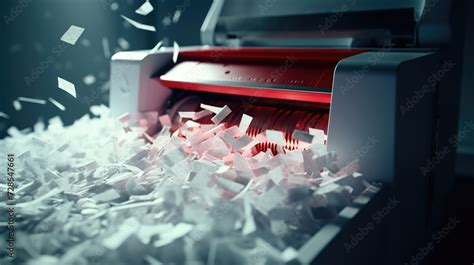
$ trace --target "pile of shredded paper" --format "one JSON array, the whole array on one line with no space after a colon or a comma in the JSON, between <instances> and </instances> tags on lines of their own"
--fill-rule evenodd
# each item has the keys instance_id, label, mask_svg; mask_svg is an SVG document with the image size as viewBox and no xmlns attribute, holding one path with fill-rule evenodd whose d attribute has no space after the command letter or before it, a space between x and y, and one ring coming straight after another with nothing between
<instances>
[{"instance_id":1,"label":"pile of shredded paper","mask_svg":"<svg viewBox=\"0 0 474 265\"><path fill-rule=\"evenodd\" d=\"M225 109L216 110L217 123L204 125L190 119L183 119L182 125L176 130L170 130L169 117L161 116L163 128L155 137L148 135L140 123L122 118L120 120L109 118L109 110L103 106L91 108L94 118L85 116L66 128L58 117L49 120L47 127L39 122L29 134L13 128L8 129L9 137L0 141L0 151L15 155L16 264L40 265L111 264L191 264L195 265L268 264L299 264L299 249L359 193L357 185L346 183L364 183L354 163L338 170L334 154L326 152L323 143L309 143L306 148L291 151L282 150L276 156L270 151L253 154L248 151L261 140L271 140L273 131L256 138L248 137L238 126L226 128L218 115ZM5 240L0 240L0 264L7 264ZM6 199L7 180L3 177L0 181L0 197ZM5 214L0 216L0 229L4 230L7 223ZM4 212L8 205L2 200L0 210ZM242 127L248 127L248 120ZM191 113L179 113L184 116Z\"/></svg>"}]
</instances>

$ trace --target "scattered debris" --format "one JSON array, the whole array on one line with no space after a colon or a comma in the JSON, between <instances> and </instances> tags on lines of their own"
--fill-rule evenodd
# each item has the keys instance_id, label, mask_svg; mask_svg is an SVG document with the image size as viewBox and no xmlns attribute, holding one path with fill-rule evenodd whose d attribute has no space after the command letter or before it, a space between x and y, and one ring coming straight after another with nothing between
<instances>
[{"instance_id":1,"label":"scattered debris","mask_svg":"<svg viewBox=\"0 0 474 265\"><path fill-rule=\"evenodd\" d=\"M203 111L183 115L194 118L201 112L213 116L215 124L202 124L188 120L174 131L168 114L158 117L164 128L155 136L146 135L146 128L134 127L131 114L124 114L119 120L108 117L109 110L104 106L91 107L91 112L98 117L92 119L87 115L65 128L59 118L51 119L45 131L40 124L30 133L11 127L8 131L10 136L0 141L0 149L16 155L15 170L16 194L16 218L22 222L16 228L16 251L26 255L17 255L18 264L159 264L236 264L251 264L258 258L258 264L297 264L298 251L310 237L317 232L357 195L351 187L339 185L337 181L358 168L352 163L338 172L329 172L327 168L334 168L333 155L319 155L312 152L312 148L277 153L265 152L248 154L248 149L240 148L238 143L259 142L243 133L251 122L253 117L243 116L239 127L226 128L221 122L231 111L227 106L221 107L203 105ZM276 131L266 130L268 139L281 144L281 136ZM5 186L6 178L0 178L0 186ZM7 257L0 257L0 264L7 262ZM1 201L0 209L5 209L7 204ZM362 182L362 177L352 178Z\"/></svg>"},{"instance_id":2,"label":"scattered debris","mask_svg":"<svg viewBox=\"0 0 474 265\"><path fill-rule=\"evenodd\" d=\"M75 45L77 41L80 37L84 31L84 28L79 27L72 25L63 35L61 38L61 41L68 43L72 45Z\"/></svg>"},{"instance_id":3,"label":"scattered debris","mask_svg":"<svg viewBox=\"0 0 474 265\"><path fill-rule=\"evenodd\" d=\"M176 63L178 59L180 48L177 42L174 42L173 47L173 62Z\"/></svg>"},{"instance_id":4,"label":"scattered debris","mask_svg":"<svg viewBox=\"0 0 474 265\"><path fill-rule=\"evenodd\" d=\"M145 16L152 12L154 9L154 8L150 2L149 0L145 0L147 1L141 5L135 12L136 13Z\"/></svg>"},{"instance_id":5,"label":"scattered debris","mask_svg":"<svg viewBox=\"0 0 474 265\"><path fill-rule=\"evenodd\" d=\"M58 88L59 88L66 92L75 98L77 97L76 95L76 91L75 86L74 84L60 77L57 78L58 82Z\"/></svg>"},{"instance_id":6,"label":"scattered debris","mask_svg":"<svg viewBox=\"0 0 474 265\"><path fill-rule=\"evenodd\" d=\"M9 115L3 112L0 112L0 117L7 119L11 118L10 117Z\"/></svg>"},{"instance_id":7,"label":"scattered debris","mask_svg":"<svg viewBox=\"0 0 474 265\"><path fill-rule=\"evenodd\" d=\"M42 105L46 104L46 100L40 99L31 98L23 97L19 97L18 100L22 102L26 102L36 104L42 104Z\"/></svg>"},{"instance_id":8,"label":"scattered debris","mask_svg":"<svg viewBox=\"0 0 474 265\"><path fill-rule=\"evenodd\" d=\"M133 20L123 15L120 16L127 21L129 23L138 29L140 29L142 30L156 32L156 28L154 26L141 23Z\"/></svg>"},{"instance_id":9,"label":"scattered debris","mask_svg":"<svg viewBox=\"0 0 474 265\"><path fill-rule=\"evenodd\" d=\"M65 106L54 99L53 98L49 98L48 100L59 109L62 111L65 111L66 110Z\"/></svg>"},{"instance_id":10,"label":"scattered debris","mask_svg":"<svg viewBox=\"0 0 474 265\"><path fill-rule=\"evenodd\" d=\"M19 100L14 100L12 103L14 108L16 111L20 111L22 108L22 106Z\"/></svg>"},{"instance_id":11,"label":"scattered debris","mask_svg":"<svg viewBox=\"0 0 474 265\"><path fill-rule=\"evenodd\" d=\"M84 84L89 85L93 85L96 81L96 77L94 75L90 74L88 75L86 75L83 80Z\"/></svg>"}]
</instances>

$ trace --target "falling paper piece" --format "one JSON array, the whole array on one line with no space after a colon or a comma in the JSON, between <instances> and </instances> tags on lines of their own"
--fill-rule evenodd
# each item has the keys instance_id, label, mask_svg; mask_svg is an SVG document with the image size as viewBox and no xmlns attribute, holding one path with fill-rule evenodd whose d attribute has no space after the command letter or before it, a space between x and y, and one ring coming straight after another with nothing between
<instances>
[{"instance_id":1,"label":"falling paper piece","mask_svg":"<svg viewBox=\"0 0 474 265\"><path fill-rule=\"evenodd\" d=\"M208 110L212 112L217 114L218 113L224 108L220 107L217 107L205 104L200 104L200 107L203 109Z\"/></svg>"},{"instance_id":2,"label":"falling paper piece","mask_svg":"<svg viewBox=\"0 0 474 265\"><path fill-rule=\"evenodd\" d=\"M172 21L173 20L169 17L171 16L167 16L163 18L162 21L163 26L166 27L170 25L171 25Z\"/></svg>"},{"instance_id":3,"label":"falling paper piece","mask_svg":"<svg viewBox=\"0 0 474 265\"><path fill-rule=\"evenodd\" d=\"M123 15L120 16L127 21L129 23L138 29L155 32L156 30L154 26L148 25L141 23L140 23L129 18Z\"/></svg>"},{"instance_id":4,"label":"falling paper piece","mask_svg":"<svg viewBox=\"0 0 474 265\"><path fill-rule=\"evenodd\" d=\"M285 144L285 139L283 133L279 131L271 130L266 130L266 136L269 142L276 144L279 146L283 147Z\"/></svg>"},{"instance_id":5,"label":"falling paper piece","mask_svg":"<svg viewBox=\"0 0 474 265\"><path fill-rule=\"evenodd\" d=\"M151 54L156 53L162 46L163 41L161 41L157 43L154 48L153 48L148 52Z\"/></svg>"},{"instance_id":6,"label":"falling paper piece","mask_svg":"<svg viewBox=\"0 0 474 265\"><path fill-rule=\"evenodd\" d=\"M151 264L183 264L202 256L208 264L244 264L258 260L257 264L296 264L301 253L297 250L322 229L345 207L362 192L349 184L344 185L328 167L337 171L334 155L319 156L318 150L325 147L313 143L307 149L281 152L242 150L237 148L250 142L268 142L264 132L257 135L254 139L240 132L238 125L229 127L225 124L203 124L190 120L172 125L168 115L159 116L164 128L154 137L145 135L146 128L138 127L142 115L123 115L127 127L108 115L109 109L103 105L90 107L93 118L87 115L65 127L58 116L49 120L47 128L41 122L35 125L33 130L19 130L14 127L8 129L8 137L0 140L0 150L5 150L18 155L15 163L18 186L14 196L18 199L15 212L21 217L21 225L16 227L16 246L18 253L29 253L20 262L26 264L52 263L57 264L87 264L91 258L98 264L114 264L117 260L134 262L128 259L137 254ZM227 108L215 106L218 115ZM0 208L7 209L7 202L0 201ZM210 110L194 112L192 118L202 112L210 114ZM6 184L0 183L0 188L5 190ZM353 178L360 184L365 180Z\"/></svg>"},{"instance_id":7,"label":"falling paper piece","mask_svg":"<svg viewBox=\"0 0 474 265\"><path fill-rule=\"evenodd\" d=\"M3 112L0 112L0 117L2 117L6 119L9 119L10 118L9 115Z\"/></svg>"},{"instance_id":8,"label":"falling paper piece","mask_svg":"<svg viewBox=\"0 0 474 265\"><path fill-rule=\"evenodd\" d=\"M53 98L49 98L48 100L59 109L62 111L65 111L66 110L65 106L60 103L54 99Z\"/></svg>"},{"instance_id":9,"label":"falling paper piece","mask_svg":"<svg viewBox=\"0 0 474 265\"><path fill-rule=\"evenodd\" d=\"M32 103L37 104L44 104L42 105L46 104L46 100L38 99L23 97L19 97L18 100L24 102Z\"/></svg>"},{"instance_id":10,"label":"falling paper piece","mask_svg":"<svg viewBox=\"0 0 474 265\"><path fill-rule=\"evenodd\" d=\"M128 50L130 48L130 44L129 43L126 39L122 38L118 38L118 43L121 48L121 49L126 50Z\"/></svg>"},{"instance_id":11,"label":"falling paper piece","mask_svg":"<svg viewBox=\"0 0 474 265\"><path fill-rule=\"evenodd\" d=\"M119 4L117 3L112 3L110 6L111 10L113 11L117 11L119 7Z\"/></svg>"},{"instance_id":12,"label":"falling paper piece","mask_svg":"<svg viewBox=\"0 0 474 265\"><path fill-rule=\"evenodd\" d=\"M22 109L22 105L21 105L20 101L16 100L15 99L12 103L14 107L14 108L16 111L20 111Z\"/></svg>"},{"instance_id":13,"label":"falling paper piece","mask_svg":"<svg viewBox=\"0 0 474 265\"><path fill-rule=\"evenodd\" d=\"M177 42L174 42L173 47L173 62L176 63L178 59L179 53L180 48Z\"/></svg>"},{"instance_id":14,"label":"falling paper piece","mask_svg":"<svg viewBox=\"0 0 474 265\"><path fill-rule=\"evenodd\" d=\"M151 3L150 4L149 0L148 0L140 6L135 12L136 13L145 16L152 12L154 9Z\"/></svg>"},{"instance_id":15,"label":"falling paper piece","mask_svg":"<svg viewBox=\"0 0 474 265\"><path fill-rule=\"evenodd\" d=\"M91 44L90 40L86 39L82 39L81 42L81 44L85 47L90 47L91 45Z\"/></svg>"},{"instance_id":16,"label":"falling paper piece","mask_svg":"<svg viewBox=\"0 0 474 265\"><path fill-rule=\"evenodd\" d=\"M79 27L72 25L63 35L61 38L61 40L72 45L76 45L75 44L80 37L84 31L84 28Z\"/></svg>"},{"instance_id":17,"label":"falling paper piece","mask_svg":"<svg viewBox=\"0 0 474 265\"><path fill-rule=\"evenodd\" d=\"M104 55L108 60L111 56L111 54L109 42L107 38L105 37L103 37L102 40L102 44Z\"/></svg>"},{"instance_id":18,"label":"falling paper piece","mask_svg":"<svg viewBox=\"0 0 474 265\"><path fill-rule=\"evenodd\" d=\"M87 85L91 85L95 83L96 81L96 79L94 75L88 74L90 75L88 75L83 78L83 82Z\"/></svg>"},{"instance_id":19,"label":"falling paper piece","mask_svg":"<svg viewBox=\"0 0 474 265\"><path fill-rule=\"evenodd\" d=\"M212 112L208 110L201 110L203 111L195 112L180 112L178 113L181 118L185 118L194 120L198 120L206 116L208 116L212 114Z\"/></svg>"},{"instance_id":20,"label":"falling paper piece","mask_svg":"<svg viewBox=\"0 0 474 265\"><path fill-rule=\"evenodd\" d=\"M249 127L253 119L254 118L248 115L244 114L243 114L239 125L239 129L242 134L245 134Z\"/></svg>"},{"instance_id":21,"label":"falling paper piece","mask_svg":"<svg viewBox=\"0 0 474 265\"><path fill-rule=\"evenodd\" d=\"M210 120L215 124L219 124L220 123L232 112L230 108L226 105Z\"/></svg>"},{"instance_id":22,"label":"falling paper piece","mask_svg":"<svg viewBox=\"0 0 474 265\"><path fill-rule=\"evenodd\" d=\"M66 92L75 98L76 98L76 92L75 85L72 83L66 80L59 77L58 78L58 88L59 88Z\"/></svg>"},{"instance_id":23,"label":"falling paper piece","mask_svg":"<svg viewBox=\"0 0 474 265\"><path fill-rule=\"evenodd\" d=\"M297 258L299 254L298 251L291 247L286 248L281 254L281 257L284 262L288 262L292 260Z\"/></svg>"},{"instance_id":24,"label":"falling paper piece","mask_svg":"<svg viewBox=\"0 0 474 265\"><path fill-rule=\"evenodd\" d=\"M173 16L172 21L173 23L177 23L178 22L180 18L182 13L181 10L177 9L179 10L176 10Z\"/></svg>"},{"instance_id":25,"label":"falling paper piece","mask_svg":"<svg viewBox=\"0 0 474 265\"><path fill-rule=\"evenodd\" d=\"M312 144L313 143L324 144L325 140L326 140L326 136L323 130L316 129L312 128L309 128L309 134L310 134L314 136Z\"/></svg>"},{"instance_id":26,"label":"falling paper piece","mask_svg":"<svg viewBox=\"0 0 474 265\"><path fill-rule=\"evenodd\" d=\"M296 130L295 130L292 135L293 139L304 142L308 143L312 143L314 136L314 135L309 134L302 131Z\"/></svg>"}]
</instances>

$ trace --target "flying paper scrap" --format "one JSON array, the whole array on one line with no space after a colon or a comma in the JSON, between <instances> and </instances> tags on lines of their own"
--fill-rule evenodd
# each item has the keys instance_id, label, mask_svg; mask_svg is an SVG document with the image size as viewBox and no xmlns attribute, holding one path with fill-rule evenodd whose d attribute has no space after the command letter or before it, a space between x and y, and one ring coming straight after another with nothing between
<instances>
[{"instance_id":1,"label":"flying paper scrap","mask_svg":"<svg viewBox=\"0 0 474 265\"><path fill-rule=\"evenodd\" d=\"M59 88L66 92L75 98L76 98L76 92L75 85L72 83L66 80L59 77L57 78L58 82L58 88Z\"/></svg>"},{"instance_id":2,"label":"flying paper scrap","mask_svg":"<svg viewBox=\"0 0 474 265\"><path fill-rule=\"evenodd\" d=\"M363 186L361 177L352 179L344 177L356 169L355 162L339 170L332 155L318 156L318 166L306 167L306 163L316 163L311 155L306 160L302 150L287 151L275 154L270 151L255 153L239 148L255 140L240 131L250 123L250 117L242 117L242 126L227 128L225 124L203 124L190 120L174 124L167 114L158 117L164 128L156 135L146 135L146 128L138 127L135 115L125 114L118 119L109 117L107 106L90 107L94 117L85 116L66 128L58 117L49 120L47 128L41 121L29 132L12 127L7 130L10 137L0 140L0 150L18 154L15 171L17 184L15 213L22 225L16 227L16 251L29 255L18 255L15 262L28 265L63 264L141 264L145 261L154 264L215 264L254 264L258 257L258 264L297 264L305 244L360 193L351 188L352 183ZM204 105L204 111L180 114L195 118L198 113L214 114L220 121L231 108ZM267 129L267 137L281 143L283 136ZM254 137L257 142L267 140L263 132ZM0 264L8 264L9 258L4 255L0 257ZM0 187L6 188L6 178L0 178ZM7 203L0 200L0 209L8 208ZM337 182L343 178L351 183ZM128 123L125 130L122 123Z\"/></svg>"},{"instance_id":3,"label":"flying paper scrap","mask_svg":"<svg viewBox=\"0 0 474 265\"><path fill-rule=\"evenodd\" d=\"M72 25L63 35L61 38L62 41L68 43L72 45L75 45L77 41L80 37L84 31L84 28L79 27Z\"/></svg>"},{"instance_id":4,"label":"flying paper scrap","mask_svg":"<svg viewBox=\"0 0 474 265\"><path fill-rule=\"evenodd\" d=\"M141 5L135 12L136 13L145 16L152 12L154 9L154 8L150 2L149 0L145 0L147 1Z\"/></svg>"},{"instance_id":5,"label":"flying paper scrap","mask_svg":"<svg viewBox=\"0 0 474 265\"><path fill-rule=\"evenodd\" d=\"M253 119L254 118L248 115L244 114L243 114L239 125L239 129L242 134L246 133Z\"/></svg>"},{"instance_id":6,"label":"flying paper scrap","mask_svg":"<svg viewBox=\"0 0 474 265\"><path fill-rule=\"evenodd\" d=\"M154 26L141 23L133 20L123 15L120 16L127 21L129 23L138 29L155 32L156 30L156 28Z\"/></svg>"},{"instance_id":7,"label":"flying paper scrap","mask_svg":"<svg viewBox=\"0 0 474 265\"><path fill-rule=\"evenodd\" d=\"M42 104L42 105L46 104L46 101L41 99L30 98L24 97L19 97L18 100L24 102L32 103L37 104Z\"/></svg>"},{"instance_id":8,"label":"flying paper scrap","mask_svg":"<svg viewBox=\"0 0 474 265\"><path fill-rule=\"evenodd\" d=\"M174 42L173 47L173 62L176 63L178 59L180 48L177 42Z\"/></svg>"},{"instance_id":9,"label":"flying paper scrap","mask_svg":"<svg viewBox=\"0 0 474 265\"><path fill-rule=\"evenodd\" d=\"M65 111L66 110L65 106L60 103L54 99L53 98L49 98L48 100L59 109L62 111Z\"/></svg>"},{"instance_id":10,"label":"flying paper scrap","mask_svg":"<svg viewBox=\"0 0 474 265\"><path fill-rule=\"evenodd\" d=\"M2 117L6 119L9 119L10 118L9 115L3 112L0 112L0 117Z\"/></svg>"},{"instance_id":11,"label":"flying paper scrap","mask_svg":"<svg viewBox=\"0 0 474 265\"><path fill-rule=\"evenodd\" d=\"M14 100L12 103L14 108L16 111L20 111L22 108L22 106L19 100Z\"/></svg>"}]
</instances>

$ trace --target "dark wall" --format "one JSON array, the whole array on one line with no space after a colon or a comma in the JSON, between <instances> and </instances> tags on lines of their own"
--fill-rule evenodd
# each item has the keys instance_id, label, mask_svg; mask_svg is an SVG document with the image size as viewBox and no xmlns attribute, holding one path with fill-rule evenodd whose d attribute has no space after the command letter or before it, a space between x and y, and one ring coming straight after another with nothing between
<instances>
[{"instance_id":1,"label":"dark wall","mask_svg":"<svg viewBox=\"0 0 474 265\"><path fill-rule=\"evenodd\" d=\"M109 77L110 55L126 48L130 50L149 49L162 39L167 46L176 41L182 46L200 44L199 30L212 0L151 0L155 8L153 12L144 18L134 12L145 0L0 0L0 52L1 56L0 79L0 111L7 113L10 117L9 121L0 117L0 138L5 137L7 127L15 126L21 129L29 127L40 119L45 120L58 115L68 124L88 112L89 106L108 102L107 82ZM24 103L21 111L15 111L11 102L20 96L44 99L53 98L65 105L67 109L64 113L51 104L43 105ZM85 31L74 47L60 41L61 35L72 25L83 27ZM77 100L57 88L57 76L75 83L77 92ZM142 31L132 27L121 18L121 14L141 22L155 25L157 32ZM181 10L181 16L177 23L166 24L162 21L173 17L177 9ZM97 79L93 85L87 85L82 81L86 75L92 75ZM118 38L123 38L129 43L129 47L120 48ZM110 54L104 52L104 42L109 44Z\"/></svg>"},{"instance_id":2,"label":"dark wall","mask_svg":"<svg viewBox=\"0 0 474 265\"><path fill-rule=\"evenodd\" d=\"M460 129L466 128L466 124L474 123L474 44L474 1L468 0L467 3L468 11L467 9L468 14L466 20L466 38L464 50L463 84L463 88L461 96ZM460 137L460 144L458 148L459 157L458 170L459 173L466 176L470 176L474 178L474 131L470 131L465 137Z\"/></svg>"}]
</instances>

